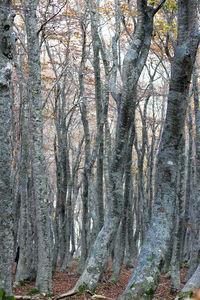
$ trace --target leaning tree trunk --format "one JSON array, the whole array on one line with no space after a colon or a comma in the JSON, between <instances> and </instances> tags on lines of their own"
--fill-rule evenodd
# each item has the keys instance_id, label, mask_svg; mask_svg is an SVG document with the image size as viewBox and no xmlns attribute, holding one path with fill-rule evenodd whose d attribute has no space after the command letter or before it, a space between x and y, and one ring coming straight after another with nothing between
<instances>
[{"instance_id":1,"label":"leaning tree trunk","mask_svg":"<svg viewBox=\"0 0 200 300\"><path fill-rule=\"evenodd\" d=\"M38 265L36 282L36 286L40 292L50 294L52 291L52 258L51 249L52 245L51 241L50 222L50 206L47 189L47 181L45 161L43 146L42 117L42 108L41 85L40 53L36 14L36 10L40 0L31 1L33 0L25 0L25 19L27 35L28 55L29 84L30 106L30 115L31 157L31 161L33 173L34 187L34 194L36 205L36 221L37 229L38 251Z\"/></svg>"},{"instance_id":2,"label":"leaning tree trunk","mask_svg":"<svg viewBox=\"0 0 200 300\"><path fill-rule=\"evenodd\" d=\"M192 290L197 289L199 289L200 287L200 264L199 264L196 270L192 276L188 281L182 290L183 293L185 293Z\"/></svg>"},{"instance_id":3,"label":"leaning tree trunk","mask_svg":"<svg viewBox=\"0 0 200 300\"><path fill-rule=\"evenodd\" d=\"M109 257L109 248L120 222L121 218L123 199L123 194L121 182L123 173L125 144L127 144L129 131L131 124L134 124L134 117L136 102L136 95L137 83L146 61L150 46L153 27L153 17L158 10L159 9L153 10L148 7L146 1L138 0L137 10L138 8L138 20L134 38L124 58L122 80L123 78L123 86L120 94L119 95L115 89L113 95L115 95L118 102L119 112L115 144L109 170L109 184L111 199L107 199L110 201L108 214L106 216L104 224L95 241L91 248L90 255L88 259L84 270L75 287L77 289L81 286L87 286L91 289L95 288L103 272ZM119 6L119 2L116 0L116 6ZM114 84L116 87L116 82Z\"/></svg>"},{"instance_id":4,"label":"leaning tree trunk","mask_svg":"<svg viewBox=\"0 0 200 300\"><path fill-rule=\"evenodd\" d=\"M5 292L7 296L12 295L11 276L12 272L13 252L13 224L12 199L11 163L12 162L11 153L10 128L11 122L11 113L10 109L11 105L11 84L12 64L11 64L13 56L12 54L14 41L12 37L13 33L12 24L13 26L14 15L11 9L11 0L1 0L0 3L0 215L0 261L0 293Z\"/></svg>"},{"instance_id":5,"label":"leaning tree trunk","mask_svg":"<svg viewBox=\"0 0 200 300\"><path fill-rule=\"evenodd\" d=\"M179 7L178 12L178 42L175 53L171 76L168 99L168 105L165 125L163 132L157 161L156 188L151 223L139 255L136 267L130 279L126 289L120 299L147 299L151 298L157 285L158 280L168 247L171 238L171 234L174 226L174 208L176 199L177 185L176 181L177 175L179 153L182 149L181 142L184 135L184 128L188 93L192 71L199 42L199 38L196 31L197 13L197 0L189 0L181 1L178 2Z\"/></svg>"}]
</instances>

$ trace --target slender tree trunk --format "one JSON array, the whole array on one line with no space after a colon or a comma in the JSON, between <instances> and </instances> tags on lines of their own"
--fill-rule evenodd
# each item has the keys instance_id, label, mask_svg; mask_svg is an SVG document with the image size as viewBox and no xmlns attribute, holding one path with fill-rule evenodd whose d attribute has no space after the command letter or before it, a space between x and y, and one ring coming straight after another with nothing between
<instances>
[{"instance_id":1,"label":"slender tree trunk","mask_svg":"<svg viewBox=\"0 0 200 300\"><path fill-rule=\"evenodd\" d=\"M89 166L91 154L90 145L90 138L89 125L87 116L86 103L87 98L85 97L84 78L84 71L86 59L86 30L84 24L80 23L81 28L82 32L82 56L79 73L79 82L80 94L79 96L81 100L80 109L82 123L83 125L85 141L85 156L84 167L82 177L82 186L83 184L82 191L82 215L81 238L81 258L79 264L78 271L81 272L83 271L88 254L89 248L88 242L90 235L90 230L89 225L90 221L89 216L89 179L91 174L91 170Z\"/></svg>"},{"instance_id":2,"label":"slender tree trunk","mask_svg":"<svg viewBox=\"0 0 200 300\"><path fill-rule=\"evenodd\" d=\"M24 99L23 109L22 116L22 122L21 126L22 130L21 135L21 163L19 175L19 185L21 202L20 205L20 230L19 228L20 233L18 246L20 247L20 253L19 260L17 266L17 271L15 277L15 285L17 285L24 280L24 276L26 267L27 241L28 227L28 169L30 168L29 163L29 129L28 122L29 124L28 111L28 107L27 98L25 95Z\"/></svg>"},{"instance_id":3,"label":"slender tree trunk","mask_svg":"<svg viewBox=\"0 0 200 300\"><path fill-rule=\"evenodd\" d=\"M27 264L25 272L24 279L27 280L35 281L36 279L37 272L38 254L37 231L36 224L35 225L36 215L36 207L34 194L33 185L33 180L32 171L28 178L28 185L27 189L28 193L28 201L27 206L28 218L27 239L27 251L26 256L27 260Z\"/></svg>"},{"instance_id":4,"label":"slender tree trunk","mask_svg":"<svg viewBox=\"0 0 200 300\"><path fill-rule=\"evenodd\" d=\"M29 112L27 92L26 87L24 67L24 49L20 51L19 59L18 60L16 48L15 49L15 65L19 88L20 97L19 120L19 136L21 149L20 150L20 154L18 189L18 196L20 199L20 203L19 207L20 211L19 216L16 216L17 220L19 224L17 245L20 249L19 254L19 260L17 265L17 269L15 273L15 280L14 285L19 285L19 283L24 281L27 259L27 250L28 228L28 211L28 171L30 171L30 165L29 148L30 144L29 131Z\"/></svg>"},{"instance_id":5,"label":"slender tree trunk","mask_svg":"<svg viewBox=\"0 0 200 300\"><path fill-rule=\"evenodd\" d=\"M183 261L188 261L189 259L189 252L190 244L191 244L189 240L190 236L190 230L189 223L190 213L189 213L192 200L192 193L193 195L192 188L192 182L193 162L193 130L191 106L191 99L189 99L188 112L188 118L187 122L188 130L188 144L187 159L186 176L186 180L185 201L184 221L183 232L183 252L182 257L183 255Z\"/></svg>"},{"instance_id":6,"label":"slender tree trunk","mask_svg":"<svg viewBox=\"0 0 200 300\"><path fill-rule=\"evenodd\" d=\"M132 268L133 268L133 265L134 261L137 257L138 250L137 246L137 242L138 241L134 242L134 220L133 201L133 178L131 170L128 171L129 166L126 170L127 174L127 180L125 177L125 182L129 183L129 196L127 209L126 214L126 251L124 261L125 264L127 269ZM130 171L130 174L128 174L129 172Z\"/></svg>"},{"instance_id":7,"label":"slender tree trunk","mask_svg":"<svg viewBox=\"0 0 200 300\"><path fill-rule=\"evenodd\" d=\"M98 6L97 1L89 0L89 5L91 20L92 40L94 60L93 61L95 85L95 90L96 112L96 118L97 126L99 133L99 152L97 158L96 181L96 203L98 222L98 230L95 234L97 235L101 229L104 223L104 213L103 190L103 161L104 157L103 134L103 127L101 124L104 120L103 121L102 90L101 74L100 59L100 42L98 30L99 25L98 14Z\"/></svg>"},{"instance_id":8,"label":"slender tree trunk","mask_svg":"<svg viewBox=\"0 0 200 300\"><path fill-rule=\"evenodd\" d=\"M29 86L30 104L30 113L31 157L31 161L33 173L34 195L36 203L36 207L38 250L38 266L37 271L36 286L41 293L50 294L52 291L52 256L51 249L52 245L50 223L50 206L47 189L47 181L45 161L43 146L42 115L41 79L40 58L40 53L36 14L36 10L40 0L31 1L33 0L25 0L25 19L27 35L28 53Z\"/></svg>"},{"instance_id":9,"label":"slender tree trunk","mask_svg":"<svg viewBox=\"0 0 200 300\"><path fill-rule=\"evenodd\" d=\"M59 181L60 171L59 173L58 157L56 141L56 137L55 135L54 144L55 158L56 170L56 174L57 182L56 180L57 186L57 198L55 212L55 216L53 224L53 229L54 227L53 234L53 240L54 244L53 251L52 270L55 271L57 266L58 260L59 250L60 246L59 233L59 228L60 221L59 223L60 213L60 207L59 202L61 201L60 196Z\"/></svg>"},{"instance_id":10,"label":"slender tree trunk","mask_svg":"<svg viewBox=\"0 0 200 300\"><path fill-rule=\"evenodd\" d=\"M192 238L190 246L191 250L190 259L189 270L187 275L187 279L189 279L193 274L199 264L200 260L200 255L199 246L200 238L199 234L200 226L200 187L199 188L200 182L200 117L199 102L198 79L197 66L195 66L193 74L193 92L194 96L195 114L196 136L195 140L196 152L196 162L195 167L196 167L195 190L195 194L196 196L194 200L191 204L192 204L192 216L193 220L192 224L193 224L191 232L192 236Z\"/></svg>"}]
</instances>

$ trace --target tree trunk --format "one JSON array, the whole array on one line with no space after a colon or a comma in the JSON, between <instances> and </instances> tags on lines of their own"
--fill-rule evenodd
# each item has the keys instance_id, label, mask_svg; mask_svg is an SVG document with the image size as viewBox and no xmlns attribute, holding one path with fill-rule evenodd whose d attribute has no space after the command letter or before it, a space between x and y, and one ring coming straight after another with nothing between
<instances>
[{"instance_id":1,"label":"tree trunk","mask_svg":"<svg viewBox=\"0 0 200 300\"><path fill-rule=\"evenodd\" d=\"M28 194L28 201L27 205L28 219L27 240L27 251L26 256L27 260L27 264L25 272L24 279L27 280L35 281L36 279L37 272L38 254L37 232L36 223L35 225L36 215L36 207L35 200L33 192L33 180L32 171L30 176L29 174L28 183L28 188L27 186Z\"/></svg>"},{"instance_id":2,"label":"tree trunk","mask_svg":"<svg viewBox=\"0 0 200 300\"><path fill-rule=\"evenodd\" d=\"M132 162L132 148L135 135L135 124L132 124L132 125L130 129L130 135L128 140L128 144L126 148L125 173L125 179L124 196L123 213L119 227L116 239L117 243L115 241L114 250L113 272L113 274L111 278L112 280L117 281L121 270L121 267L123 263L126 246L126 231L129 203L131 196L132 187L131 186L132 182L131 178Z\"/></svg>"},{"instance_id":3,"label":"tree trunk","mask_svg":"<svg viewBox=\"0 0 200 300\"><path fill-rule=\"evenodd\" d=\"M185 200L185 207L184 216L183 237L183 254L182 252L183 261L188 261L189 259L189 250L190 244L189 239L190 235L189 220L189 212L192 200L192 193L193 195L192 188L192 179L193 161L192 163L193 157L193 124L191 108L191 99L189 99L188 112L187 126L188 128L188 145L187 158L186 175L186 179Z\"/></svg>"},{"instance_id":4,"label":"tree trunk","mask_svg":"<svg viewBox=\"0 0 200 300\"><path fill-rule=\"evenodd\" d=\"M199 38L196 31L197 13L197 1L186 0L184 1L179 1L178 20L178 43L176 49L172 68L168 99L168 105L165 125L163 131L157 162L156 187L151 223L139 255L137 264L125 291L119 299L151 299L157 285L162 265L165 259L174 224L174 206L176 199L177 182L176 182L179 159L182 148L180 145L184 134L184 128L189 86L193 67L199 42Z\"/></svg>"},{"instance_id":5,"label":"tree trunk","mask_svg":"<svg viewBox=\"0 0 200 300\"><path fill-rule=\"evenodd\" d=\"M118 123L116 135L116 139L110 166L109 171L109 193L112 199L108 199L109 203L109 212L105 219L104 225L97 237L92 247L90 255L88 259L84 270L75 287L76 289L83 285L87 285L91 290L95 288L108 260L109 255L108 250L119 225L121 217L123 200L123 193L121 184L122 180L124 162L125 146L128 141L129 130L132 123L134 127L134 119L136 99L135 100L137 83L146 61L151 41L151 37L153 28L153 18L155 11L147 8L147 4L142 1L138 0L138 20L134 39L127 52L124 59L122 79L123 79L123 85L121 95L115 92L116 99L119 101L119 110ZM117 6L120 4L116 1Z\"/></svg>"},{"instance_id":6,"label":"tree trunk","mask_svg":"<svg viewBox=\"0 0 200 300\"><path fill-rule=\"evenodd\" d=\"M47 189L47 181L45 161L43 146L42 115L41 79L40 58L40 53L36 15L36 11L39 1L25 0L25 19L27 35L28 55L29 84L30 106L30 113L31 157L31 161L33 173L34 195L36 203L36 223L37 229L38 251L38 263L36 283L36 287L39 289L40 293L51 294L52 290L52 258L51 249L52 245L50 227L50 206Z\"/></svg>"},{"instance_id":7,"label":"tree trunk","mask_svg":"<svg viewBox=\"0 0 200 300\"><path fill-rule=\"evenodd\" d=\"M12 295L11 279L13 259L13 241L13 222L12 199L12 187L11 168L12 164L11 151L10 128L11 124L11 116L10 109L12 100L11 97L11 84L13 49L15 41L13 35L14 35L12 27L13 26L14 14L13 14L10 0L1 0L0 3L0 215L0 255L1 259L0 268L0 291L4 290L7 296Z\"/></svg>"},{"instance_id":8,"label":"tree trunk","mask_svg":"<svg viewBox=\"0 0 200 300\"><path fill-rule=\"evenodd\" d=\"M200 287L200 264L199 264L196 270L192 276L186 284L182 290L183 293L196 289L199 289Z\"/></svg>"},{"instance_id":9,"label":"tree trunk","mask_svg":"<svg viewBox=\"0 0 200 300\"><path fill-rule=\"evenodd\" d=\"M21 202L20 205L20 226L19 233L20 231L19 242L20 251L19 260L17 266L17 271L15 277L15 285L19 285L24 279L25 270L26 264L27 244L28 224L28 206L27 208L28 200L28 179L29 159L29 138L28 134L29 130L28 123L29 123L28 114L28 108L27 97L22 98L25 99L24 104L22 110L23 110L22 115L22 122L21 126L22 130L21 135L21 163L19 175L19 185Z\"/></svg>"},{"instance_id":10,"label":"tree trunk","mask_svg":"<svg viewBox=\"0 0 200 300\"><path fill-rule=\"evenodd\" d=\"M196 135L195 139L196 155L196 160L195 165L196 169L195 176L196 174L195 183L195 190L194 188L195 196L194 201L191 203L192 207L192 221L191 223L193 224L191 232L191 240L190 249L191 247L190 255L190 259L189 270L187 275L187 279L189 279L193 274L200 262L200 256L199 245L200 239L199 235L200 225L200 217L199 219L200 211L200 186L199 188L200 182L200 117L199 102L198 79L197 67L196 65L193 74L193 89L194 99L195 121L195 125L196 129L195 131Z\"/></svg>"},{"instance_id":11,"label":"tree trunk","mask_svg":"<svg viewBox=\"0 0 200 300\"><path fill-rule=\"evenodd\" d=\"M178 173L177 188L176 206L175 213L175 220L176 218L175 225L174 236L173 247L171 263L171 293L174 293L180 290L181 283L180 276L180 270L182 261L181 260L181 248L183 247L182 243L183 239L182 234L183 236L183 229L182 231L183 226L184 208L184 184L185 162L185 135L184 133L182 141L182 145L180 145L180 147L182 146L181 157L180 157Z\"/></svg>"},{"instance_id":12,"label":"tree trunk","mask_svg":"<svg viewBox=\"0 0 200 300\"><path fill-rule=\"evenodd\" d=\"M17 220L15 221L19 223L18 235L19 237L16 243L20 250L19 260L17 264L17 269L15 273L15 280L14 285L18 285L25 280L25 276L26 267L27 259L27 250L28 228L28 214L28 171L30 171L29 142L30 142L29 133L29 113L27 92L25 84L24 61L24 49L21 51L19 61L17 57L17 52L15 48L15 65L18 82L19 88L20 97L19 120L19 125L20 147L21 145L20 154L19 174L18 187L18 196L20 199L20 206L19 204L20 211L19 216L16 216Z\"/></svg>"}]
</instances>

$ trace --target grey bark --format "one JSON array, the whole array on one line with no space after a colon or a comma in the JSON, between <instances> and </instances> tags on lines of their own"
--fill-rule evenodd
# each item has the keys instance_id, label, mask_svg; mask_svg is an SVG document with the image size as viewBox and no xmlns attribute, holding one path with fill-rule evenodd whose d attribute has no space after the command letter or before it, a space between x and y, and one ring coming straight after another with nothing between
<instances>
[{"instance_id":1,"label":"grey bark","mask_svg":"<svg viewBox=\"0 0 200 300\"><path fill-rule=\"evenodd\" d=\"M134 233L134 216L133 203L134 199L133 190L133 177L131 173L127 177L127 182L128 180L130 185L129 190L129 198L126 215L126 249L124 261L125 265L127 269L133 267L134 260L136 259L138 252L137 241L138 243L138 236L136 230L135 229L136 235ZM125 172L128 172L127 168Z\"/></svg>"},{"instance_id":2,"label":"grey bark","mask_svg":"<svg viewBox=\"0 0 200 300\"><path fill-rule=\"evenodd\" d=\"M184 177L185 169L185 150L184 152L185 146L185 134L184 134L182 139L180 147L182 147L181 156L179 162L178 174L177 183L177 195L176 199L175 218L175 226L174 235L173 246L171 264L171 281L170 285L171 293L174 293L180 290L181 284L180 273L181 263L182 265L181 256L181 250L183 247L182 243L183 239L183 229L182 231L184 220L184 186L185 180L184 182L185 176Z\"/></svg>"},{"instance_id":3,"label":"grey bark","mask_svg":"<svg viewBox=\"0 0 200 300\"><path fill-rule=\"evenodd\" d=\"M79 72L79 84L80 92L79 96L80 100L80 109L82 124L83 124L85 143L85 154L84 167L82 177L82 185L83 183L82 192L82 216L81 239L81 259L79 263L78 271L81 272L84 268L86 260L88 255L89 249L90 229L89 205L89 187L91 175L91 168L94 164L90 165L91 157L90 140L90 136L89 125L87 115L86 104L87 98L85 97L84 78L84 71L86 59L86 30L85 26L82 21L80 24L82 33L82 55L80 67ZM94 221L94 227L96 222Z\"/></svg>"},{"instance_id":4,"label":"grey bark","mask_svg":"<svg viewBox=\"0 0 200 300\"><path fill-rule=\"evenodd\" d=\"M200 265L198 265L197 269L195 271L192 276L186 284L182 290L183 293L194 290L195 289L199 289L200 287Z\"/></svg>"},{"instance_id":5,"label":"grey bark","mask_svg":"<svg viewBox=\"0 0 200 300\"><path fill-rule=\"evenodd\" d=\"M51 89L55 88L55 101L54 110L56 134L54 141L54 145L56 169L57 198L55 212L55 217L53 223L53 241L54 245L53 250L53 257L52 268L55 270L59 261L60 267L60 271L64 271L68 264L67 254L66 251L69 247L70 241L69 225L72 220L68 218L69 206L67 199L67 193L70 199L71 190L70 186L71 176L69 159L69 149L68 132L73 114L73 109L67 110L67 96L70 91L71 79L68 87L68 51L64 57L60 57L63 67L60 73L58 72L54 56L47 41L45 41L48 56L52 66L56 80ZM49 92L44 103L46 103L50 94Z\"/></svg>"},{"instance_id":6,"label":"grey bark","mask_svg":"<svg viewBox=\"0 0 200 300\"><path fill-rule=\"evenodd\" d=\"M0 289L5 291L7 296L12 295L11 279L13 256L13 222L12 199L12 179L11 162L12 164L11 149L10 131L11 123L11 113L10 109L12 100L11 95L11 86L12 64L13 52L15 40L12 25L13 27L14 14L12 10L12 5L10 0L2 0L0 3L0 215L0 245L1 243L0 252Z\"/></svg>"},{"instance_id":7,"label":"grey bark","mask_svg":"<svg viewBox=\"0 0 200 300\"><path fill-rule=\"evenodd\" d=\"M176 182L177 176L177 172L181 148L180 146L184 133L184 127L187 104L188 91L193 67L199 42L199 38L197 30L197 1L184 0L178 2L178 38L171 75L168 99L168 105L166 119L164 127L157 161L156 188L151 222L143 245L141 249L135 269L130 279L126 289L120 299L151 299L157 285L160 273L168 248L169 243L174 225L174 204L176 200L176 190L177 186Z\"/></svg>"},{"instance_id":8,"label":"grey bark","mask_svg":"<svg viewBox=\"0 0 200 300\"><path fill-rule=\"evenodd\" d=\"M140 241L142 245L144 238L144 237L148 227L149 219L149 207L148 200L145 187L144 170L144 164L145 152L147 147L148 141L146 122L147 112L147 107L150 96L148 96L145 100L143 112L142 114L141 109L140 110L141 119L142 123L142 144L140 148L137 137L137 135L134 142L134 143L137 154L138 162L138 167L137 182L138 200L137 198L139 210L138 213L139 223ZM152 86L152 83L149 85Z\"/></svg>"},{"instance_id":9,"label":"grey bark","mask_svg":"<svg viewBox=\"0 0 200 300\"><path fill-rule=\"evenodd\" d=\"M78 149L76 157L72 158L73 162L72 163L72 169L70 178L68 186L67 199L66 198L65 221L66 233L65 254L64 259L60 269L61 271L66 269L68 265L70 265L72 261L73 255L75 251L74 229L74 210L76 203L77 192L75 186L76 185L75 180L78 180L78 170L80 162L80 154L82 149L83 139L82 139L79 144L79 149ZM74 190L75 194L73 192Z\"/></svg>"},{"instance_id":10,"label":"grey bark","mask_svg":"<svg viewBox=\"0 0 200 300\"><path fill-rule=\"evenodd\" d=\"M89 210L88 203L89 183L89 179L88 168L90 153L90 139L89 126L87 117L85 92L83 78L84 80L84 70L86 58L86 31L84 26L81 22L82 38L82 58L80 66L79 74L79 78L80 98L82 103L80 105L81 118L84 130L85 144L85 159L84 164L83 177L82 181L83 181L82 204L82 217L81 240L81 259L79 265L79 272L83 270L88 253L89 249L88 248L88 240L90 231L89 230Z\"/></svg>"},{"instance_id":11,"label":"grey bark","mask_svg":"<svg viewBox=\"0 0 200 300\"><path fill-rule=\"evenodd\" d=\"M35 281L36 279L37 272L38 254L37 231L36 224L35 222L36 218L36 207L33 188L33 175L31 170L31 174L28 177L28 181L27 185L28 185L27 189L28 193L28 201L27 206L28 218L27 239L27 252L26 254L27 264L24 276L24 279L27 280Z\"/></svg>"},{"instance_id":12,"label":"grey bark","mask_svg":"<svg viewBox=\"0 0 200 300\"><path fill-rule=\"evenodd\" d=\"M26 83L24 73L24 49L22 45L20 45L19 48L15 46L14 51L14 63L16 74L17 80L13 82L13 93L12 116L12 141L13 153L14 169L13 167L14 185L13 193L14 199L14 245L14 249L17 249L19 232L18 227L19 227L20 213L21 198L20 193L20 182L19 184L20 178L19 174L21 167L21 149L22 151L21 144L21 135L23 127L22 123L23 121L23 105L24 99L23 101L24 93L26 89ZM25 33L19 38L23 40L23 46L24 44ZM18 107L19 102L19 113L16 113L16 107ZM16 93L16 89L19 89L19 99L18 97L18 93ZM28 160L27 163L28 166Z\"/></svg>"},{"instance_id":13,"label":"grey bark","mask_svg":"<svg viewBox=\"0 0 200 300\"><path fill-rule=\"evenodd\" d=\"M18 235L18 241L16 241L16 245L19 246L20 250L19 260L17 265L17 269L15 272L15 278L14 285L18 285L24 281L26 268L27 256L26 258L27 250L28 228L28 171L30 171L30 166L29 147L30 143L29 132L29 112L27 94L25 78L24 69L24 50L21 46L19 57L17 57L17 53L16 48L14 57L15 61L15 65L18 83L19 89L20 100L19 115L19 143L21 147L19 157L19 169L18 192L18 197L20 198L20 202L19 209L20 207L19 215L15 216L16 220L19 224Z\"/></svg>"},{"instance_id":14,"label":"grey bark","mask_svg":"<svg viewBox=\"0 0 200 300\"><path fill-rule=\"evenodd\" d=\"M99 198L97 213L96 215L95 210L95 205L93 189L94 182L94 178L92 168L98 155L102 150L103 129L104 121L102 114L102 98L100 87L101 80L99 77L99 46L96 48L94 44L94 51L98 56L94 63L97 69L95 71L95 94L98 118L100 118L97 128L97 132L93 148L91 149L90 145L91 141L88 118L87 115L87 109L86 105L87 99L85 95L84 82L84 71L86 59L86 29L85 25L81 19L80 25L82 33L82 57L79 72L79 81L80 95L79 93L81 118L83 126L85 139L85 157L83 173L83 180L82 207L83 211L82 216L81 252L82 251L80 264L79 265L79 271L82 271L89 252L92 237L90 231L90 223L92 218L93 223L92 234L94 238L99 230L99 226L101 227L102 211L103 204L101 195ZM98 175L98 184L97 184L100 188L100 195L102 188L102 171L103 173L102 164L102 156L98 163L98 167L100 171Z\"/></svg>"},{"instance_id":15,"label":"grey bark","mask_svg":"<svg viewBox=\"0 0 200 300\"><path fill-rule=\"evenodd\" d=\"M191 108L191 99L189 100L188 111L187 125L188 127L188 146L187 157L186 176L186 180L185 201L184 221L183 234L183 252L182 257L183 255L183 261L188 261L189 259L190 239L191 235L190 234L190 228L189 224L190 216L190 210L192 199L193 192L192 191L192 183L193 163L193 124Z\"/></svg>"},{"instance_id":16,"label":"grey bark","mask_svg":"<svg viewBox=\"0 0 200 300\"><path fill-rule=\"evenodd\" d=\"M96 181L96 205L98 221L98 228L95 234L96 236L102 227L104 222L104 210L103 187L103 160L104 156L103 135L103 126L100 124L104 121L103 119L103 115L102 84L101 77L100 54L100 49L101 45L99 35L98 29L99 25L98 14L98 5L96 1L88 1L89 6L91 22L92 37L93 53L94 57L93 62L94 73L95 85L95 91L96 113L96 118L97 126L99 134L99 148L97 158Z\"/></svg>"},{"instance_id":17,"label":"grey bark","mask_svg":"<svg viewBox=\"0 0 200 300\"><path fill-rule=\"evenodd\" d=\"M120 101L119 106L120 107L118 119L118 123L114 148L109 171L109 175L110 193L111 197L109 206L110 210L105 219L104 225L97 237L92 247L90 256L87 262L84 270L75 287L77 290L80 285L86 284L90 289L94 289L108 261L108 249L118 227L121 217L123 197L122 188L121 184L122 180L123 167L124 161L123 157L126 143L128 139L128 135L131 124L134 124L135 99L137 83L145 63L148 53L150 45L153 26L153 18L155 11L147 7L147 4L139 0L138 3L138 21L134 39L125 56L123 66L123 85L121 95L114 91L113 94L116 99ZM115 89L115 79L113 88Z\"/></svg>"},{"instance_id":18,"label":"grey bark","mask_svg":"<svg viewBox=\"0 0 200 300\"><path fill-rule=\"evenodd\" d=\"M28 82L29 86L30 112L30 125L31 147L31 161L33 173L34 195L36 206L36 220L37 230L38 252L38 262L37 271L36 286L41 293L51 294L52 290L52 258L51 247L52 245L50 227L50 206L47 188L47 181L45 161L43 146L42 117L41 77L40 60L40 53L36 15L36 11L39 1L26 0L24 4L26 30L27 34L28 56L28 67L29 75Z\"/></svg>"},{"instance_id":19,"label":"grey bark","mask_svg":"<svg viewBox=\"0 0 200 300\"><path fill-rule=\"evenodd\" d=\"M28 226L28 214L27 210L28 198L28 171L30 167L29 162L29 128L28 107L27 96L23 97L24 102L22 110L23 110L22 114L21 135L21 163L19 175L19 185L20 201L21 199L20 206L20 220L19 239L18 244L20 248L20 254L15 277L15 285L17 285L24 280L24 276L26 267L27 242Z\"/></svg>"},{"instance_id":20,"label":"grey bark","mask_svg":"<svg viewBox=\"0 0 200 300\"><path fill-rule=\"evenodd\" d=\"M111 279L117 281L120 273L122 264L123 264L126 247L126 233L127 219L129 211L132 188L132 178L131 174L132 166L132 148L134 140L135 134L135 124L132 124L130 131L127 148L126 150L126 154L125 167L124 165L125 171L125 176L124 195L123 212L120 225L119 224L118 232L114 247L113 273ZM132 257L132 262L134 258L135 257ZM134 249L130 249L133 250L134 252ZM130 242L129 239L128 242ZM129 224L132 225L134 224ZM130 262L129 265L131 264Z\"/></svg>"},{"instance_id":21,"label":"grey bark","mask_svg":"<svg viewBox=\"0 0 200 300\"><path fill-rule=\"evenodd\" d=\"M149 102L148 108L152 109L152 116L147 115L147 120L142 122L146 128L147 134L146 132L147 140L147 152L146 156L147 162L147 168L146 189L146 194L148 198L148 204L147 221L149 222L151 218L153 204L154 188L154 179L155 167L157 152L159 146L161 133L162 132L165 115L165 96L162 97L161 109L160 107L158 111L157 102L158 98L154 94L154 89L156 86L154 83L154 79L162 63L162 57L156 65L154 69L153 74L148 66L148 72L150 80L149 85L149 90L148 94L151 98ZM159 120L157 120L158 114L159 116ZM157 131L159 132L157 137ZM150 138L151 135L151 140Z\"/></svg>"},{"instance_id":22,"label":"grey bark","mask_svg":"<svg viewBox=\"0 0 200 300\"><path fill-rule=\"evenodd\" d=\"M57 140L54 145L55 153L56 170L57 192L56 217L54 223L55 232L54 251L54 270L57 264L58 252L60 257L60 271L64 271L66 269L67 261L65 256L66 254L66 246L69 245L70 236L69 235L68 205L67 200L67 192L69 192L69 183L71 179L71 174L69 160L69 148L67 135L69 126L71 119L71 115L67 124L66 117L67 113L66 108L66 96L65 92L66 86L66 74L63 79L61 88L59 83L57 86L54 115L55 113L55 123L57 134Z\"/></svg>"},{"instance_id":23,"label":"grey bark","mask_svg":"<svg viewBox=\"0 0 200 300\"><path fill-rule=\"evenodd\" d=\"M196 154L195 169L196 167L195 178L195 187L194 185L195 193L195 198L193 202L191 203L192 207L192 211L191 209L192 215L192 224L193 224L191 232L191 243L190 245L191 249L190 253L189 270L187 275L187 279L189 279L193 274L199 264L200 260L199 242L200 242L199 238L200 218L199 219L200 211L200 191L199 187L200 175L200 140L199 142L200 136L200 117L199 102L198 79L197 66L195 66L193 74L193 88L194 100L195 122L196 127L195 125L196 130L195 131L196 135L195 140Z\"/></svg>"},{"instance_id":24,"label":"grey bark","mask_svg":"<svg viewBox=\"0 0 200 300\"><path fill-rule=\"evenodd\" d=\"M59 169L57 159L58 161L57 154L56 137L55 135L54 144L55 158L56 168L57 186L57 199L55 211L55 218L53 223L54 231L53 239L54 245L53 251L52 270L55 271L58 263L59 247L60 246L59 239L59 223L60 211L60 207L58 201L62 199L60 199L59 180Z\"/></svg>"}]
</instances>

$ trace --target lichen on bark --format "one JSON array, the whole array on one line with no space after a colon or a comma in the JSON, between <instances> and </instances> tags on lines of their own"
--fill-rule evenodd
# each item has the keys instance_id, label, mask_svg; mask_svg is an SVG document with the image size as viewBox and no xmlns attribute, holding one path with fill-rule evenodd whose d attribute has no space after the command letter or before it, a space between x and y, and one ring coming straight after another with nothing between
<instances>
[{"instance_id":1,"label":"lichen on bark","mask_svg":"<svg viewBox=\"0 0 200 300\"><path fill-rule=\"evenodd\" d=\"M13 223L12 200L12 174L11 170L12 166L11 147L10 133L11 119L11 114L10 110L12 98L11 97L12 54L14 38L12 38L14 35L12 25L13 25L14 15L12 11L11 2L7 0L5 1L1 0L0 3L0 245L0 256L1 260L0 267L0 286L2 296L4 298L8 296L12 296L11 277L12 271L13 249ZM5 291L5 296L3 296Z\"/></svg>"}]
</instances>

